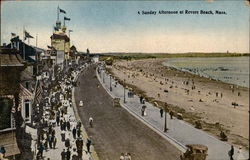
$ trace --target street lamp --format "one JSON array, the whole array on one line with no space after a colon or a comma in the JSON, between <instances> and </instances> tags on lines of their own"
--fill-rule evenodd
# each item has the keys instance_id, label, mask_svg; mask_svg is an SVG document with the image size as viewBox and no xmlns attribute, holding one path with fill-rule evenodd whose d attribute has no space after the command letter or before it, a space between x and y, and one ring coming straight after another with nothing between
<instances>
[{"instance_id":1,"label":"street lamp","mask_svg":"<svg viewBox=\"0 0 250 160\"><path fill-rule=\"evenodd\" d=\"M112 91L111 80L111 73L110 76L110 91Z\"/></svg>"},{"instance_id":2,"label":"street lamp","mask_svg":"<svg viewBox=\"0 0 250 160\"><path fill-rule=\"evenodd\" d=\"M167 132L168 128L167 127L167 110L166 112L167 108L165 106L165 117L164 128L164 132Z\"/></svg>"},{"instance_id":3,"label":"street lamp","mask_svg":"<svg viewBox=\"0 0 250 160\"><path fill-rule=\"evenodd\" d=\"M123 84L124 90L124 103L126 103L125 94L125 78L124 80L124 86Z\"/></svg>"},{"instance_id":4,"label":"street lamp","mask_svg":"<svg viewBox=\"0 0 250 160\"><path fill-rule=\"evenodd\" d=\"M102 79L103 77L103 83L105 83L104 78L104 71L103 69L103 74Z\"/></svg>"}]
</instances>

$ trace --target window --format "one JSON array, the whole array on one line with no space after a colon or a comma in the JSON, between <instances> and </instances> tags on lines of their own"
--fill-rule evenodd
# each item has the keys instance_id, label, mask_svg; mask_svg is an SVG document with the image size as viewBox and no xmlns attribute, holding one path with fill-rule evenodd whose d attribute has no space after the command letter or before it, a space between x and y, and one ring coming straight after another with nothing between
<instances>
[{"instance_id":1,"label":"window","mask_svg":"<svg viewBox=\"0 0 250 160\"><path fill-rule=\"evenodd\" d=\"M29 120L30 116L30 101L29 100L25 100L24 105L24 111L25 113L24 114L25 120Z\"/></svg>"},{"instance_id":2,"label":"window","mask_svg":"<svg viewBox=\"0 0 250 160\"><path fill-rule=\"evenodd\" d=\"M29 82L25 82L25 86L28 90L29 88Z\"/></svg>"}]
</instances>

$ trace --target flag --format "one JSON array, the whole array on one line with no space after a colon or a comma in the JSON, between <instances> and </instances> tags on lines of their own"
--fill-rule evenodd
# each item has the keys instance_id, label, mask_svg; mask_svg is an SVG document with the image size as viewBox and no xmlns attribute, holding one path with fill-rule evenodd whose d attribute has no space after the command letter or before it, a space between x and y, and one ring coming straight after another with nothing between
<instances>
[{"instance_id":1,"label":"flag","mask_svg":"<svg viewBox=\"0 0 250 160\"><path fill-rule=\"evenodd\" d=\"M11 36L14 37L17 35L15 33L11 33Z\"/></svg>"},{"instance_id":2,"label":"flag","mask_svg":"<svg viewBox=\"0 0 250 160\"><path fill-rule=\"evenodd\" d=\"M68 20L69 22L70 18L64 17L64 20Z\"/></svg>"},{"instance_id":3,"label":"flag","mask_svg":"<svg viewBox=\"0 0 250 160\"><path fill-rule=\"evenodd\" d=\"M24 31L25 35L25 40L28 38L34 38L34 37L30 35L27 31Z\"/></svg>"},{"instance_id":4,"label":"flag","mask_svg":"<svg viewBox=\"0 0 250 160\"><path fill-rule=\"evenodd\" d=\"M37 85L35 91L35 93L34 102L39 104L41 102L42 96L42 91L43 91L41 82L39 81L41 80L38 80Z\"/></svg>"},{"instance_id":5,"label":"flag","mask_svg":"<svg viewBox=\"0 0 250 160\"><path fill-rule=\"evenodd\" d=\"M59 9L60 13L62 13L66 14L66 11L62 9Z\"/></svg>"}]
</instances>

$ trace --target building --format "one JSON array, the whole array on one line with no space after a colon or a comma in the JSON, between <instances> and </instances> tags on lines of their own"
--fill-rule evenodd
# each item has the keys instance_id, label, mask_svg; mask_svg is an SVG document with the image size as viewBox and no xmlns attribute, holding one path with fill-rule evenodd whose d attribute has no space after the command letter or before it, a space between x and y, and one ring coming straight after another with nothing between
<instances>
[{"instance_id":1,"label":"building","mask_svg":"<svg viewBox=\"0 0 250 160\"><path fill-rule=\"evenodd\" d=\"M69 50L70 42L69 42L70 40L66 34L64 33L56 32L50 37L51 39L51 45L54 49L55 48L57 56L56 57L56 64L61 64L63 63L65 59L69 59Z\"/></svg>"},{"instance_id":2,"label":"building","mask_svg":"<svg viewBox=\"0 0 250 160\"><path fill-rule=\"evenodd\" d=\"M27 70L33 74L31 75L35 75L37 72L36 64L37 60L37 56L38 56L41 51L42 53L42 51L35 47L28 45L18 38L20 37L18 36L13 38L9 41L11 41L6 47L6 48L15 49L18 51L22 59L27 62L28 62L27 65L26 71Z\"/></svg>"},{"instance_id":3,"label":"building","mask_svg":"<svg viewBox=\"0 0 250 160\"><path fill-rule=\"evenodd\" d=\"M21 73L25 68L25 63L22 59L19 53L16 49L2 48L0 50L0 75L5 75L0 77L0 108L1 106L0 113L0 146L4 146L6 150L6 157L11 157L21 153L17 144L16 137L17 137L20 129L23 122L20 105L20 82Z\"/></svg>"},{"instance_id":4,"label":"building","mask_svg":"<svg viewBox=\"0 0 250 160\"><path fill-rule=\"evenodd\" d=\"M66 26L61 27L61 22L58 20L57 20L55 29L53 35L49 38L51 38L51 47L55 49L56 51L57 56L56 57L56 64L63 64L64 62L64 60L68 60L70 56L69 57L70 51L70 39L67 35L65 31L66 31Z\"/></svg>"}]
</instances>

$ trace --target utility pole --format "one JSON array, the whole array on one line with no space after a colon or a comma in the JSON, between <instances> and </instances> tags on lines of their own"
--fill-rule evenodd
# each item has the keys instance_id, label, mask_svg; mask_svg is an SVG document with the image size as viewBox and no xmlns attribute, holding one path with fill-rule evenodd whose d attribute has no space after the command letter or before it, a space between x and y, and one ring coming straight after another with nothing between
<instances>
[{"instance_id":1,"label":"utility pole","mask_svg":"<svg viewBox=\"0 0 250 160\"><path fill-rule=\"evenodd\" d=\"M102 76L103 74L102 79L103 77L103 83L105 83L104 78L104 69L103 71L103 72Z\"/></svg>"},{"instance_id":2,"label":"utility pole","mask_svg":"<svg viewBox=\"0 0 250 160\"><path fill-rule=\"evenodd\" d=\"M125 78L124 80L124 86L123 84L124 90L124 103L126 103L125 94Z\"/></svg>"},{"instance_id":3,"label":"utility pole","mask_svg":"<svg viewBox=\"0 0 250 160\"><path fill-rule=\"evenodd\" d=\"M112 91L111 80L111 73L110 76L110 91Z\"/></svg>"},{"instance_id":4,"label":"utility pole","mask_svg":"<svg viewBox=\"0 0 250 160\"><path fill-rule=\"evenodd\" d=\"M164 128L164 132L167 132L168 128L167 127L167 117L166 106L165 109L165 117Z\"/></svg>"}]
</instances>

